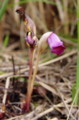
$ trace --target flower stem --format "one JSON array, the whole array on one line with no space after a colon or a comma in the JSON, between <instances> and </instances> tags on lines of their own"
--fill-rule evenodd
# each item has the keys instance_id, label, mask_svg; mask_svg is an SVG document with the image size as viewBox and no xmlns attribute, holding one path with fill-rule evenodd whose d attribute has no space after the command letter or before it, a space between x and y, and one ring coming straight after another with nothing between
<instances>
[{"instance_id":1,"label":"flower stem","mask_svg":"<svg viewBox=\"0 0 79 120\"><path fill-rule=\"evenodd\" d=\"M30 87L31 93L33 90L33 88L35 79L37 72L38 68L39 58L40 54L38 50L37 53L37 55L36 62L33 75L32 78Z\"/></svg>"},{"instance_id":2,"label":"flower stem","mask_svg":"<svg viewBox=\"0 0 79 120\"><path fill-rule=\"evenodd\" d=\"M25 104L26 108L25 106L27 113L29 111L30 107L31 96L33 91L34 83L36 75L38 69L39 57L40 55L38 49L37 50L37 55L36 62L33 74L33 75L32 77L30 73L30 75L28 83L27 93L26 98L26 106ZM33 61L32 60L32 62L33 62Z\"/></svg>"},{"instance_id":3,"label":"flower stem","mask_svg":"<svg viewBox=\"0 0 79 120\"><path fill-rule=\"evenodd\" d=\"M34 52L34 48L30 48L29 53L30 63L29 61L30 65L29 63L30 70L29 71L29 76L27 88L26 100L23 107L23 111L26 112L24 111L28 112L30 108L31 94L32 93L30 89L32 77L33 71L33 60L34 56L33 58Z\"/></svg>"}]
</instances>

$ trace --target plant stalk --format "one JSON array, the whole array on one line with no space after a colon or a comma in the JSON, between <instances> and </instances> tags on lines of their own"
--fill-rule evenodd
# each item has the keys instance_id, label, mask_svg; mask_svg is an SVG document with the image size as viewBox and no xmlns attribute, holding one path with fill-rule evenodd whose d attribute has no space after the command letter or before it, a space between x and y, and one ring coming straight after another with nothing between
<instances>
[{"instance_id":1,"label":"plant stalk","mask_svg":"<svg viewBox=\"0 0 79 120\"><path fill-rule=\"evenodd\" d=\"M29 73L29 77L27 87L27 91L26 98L23 108L24 113L25 112L29 112L30 108L30 104L32 91L31 92L30 86L31 88L31 83L33 71L33 60L34 56L33 58L34 52L34 48L30 48L29 53L29 59L30 57L29 66L30 68Z\"/></svg>"},{"instance_id":2,"label":"plant stalk","mask_svg":"<svg viewBox=\"0 0 79 120\"><path fill-rule=\"evenodd\" d=\"M31 90L30 96L33 90L34 83L36 75L38 70L39 58L40 54L38 50L37 59L36 57L36 62L33 75L32 78L30 86L30 92Z\"/></svg>"},{"instance_id":3,"label":"plant stalk","mask_svg":"<svg viewBox=\"0 0 79 120\"><path fill-rule=\"evenodd\" d=\"M34 53L34 49L31 50L30 48L30 71L28 83L27 92L26 97L26 101L23 108L23 111L28 112L29 112L30 108L30 104L33 90L35 78L37 73L39 60L40 53L37 47L37 55L36 62L34 70L34 73L33 71L33 67ZM32 74L33 74L33 75L32 76Z\"/></svg>"},{"instance_id":4,"label":"plant stalk","mask_svg":"<svg viewBox=\"0 0 79 120\"><path fill-rule=\"evenodd\" d=\"M31 81L30 79L30 83L28 87L27 97L27 101L28 107L29 107L30 107L30 103L32 95L34 84L35 79L37 72L38 68L39 58L40 55L38 49L37 51L37 55L36 62L33 75ZM29 109L29 108L28 108L28 109Z\"/></svg>"},{"instance_id":5,"label":"plant stalk","mask_svg":"<svg viewBox=\"0 0 79 120\"><path fill-rule=\"evenodd\" d=\"M78 46L78 50L77 61L77 67L76 80L76 94L79 89L79 0L77 0L77 37L78 41L77 39ZM79 104L79 92L75 101L75 104Z\"/></svg>"}]
</instances>

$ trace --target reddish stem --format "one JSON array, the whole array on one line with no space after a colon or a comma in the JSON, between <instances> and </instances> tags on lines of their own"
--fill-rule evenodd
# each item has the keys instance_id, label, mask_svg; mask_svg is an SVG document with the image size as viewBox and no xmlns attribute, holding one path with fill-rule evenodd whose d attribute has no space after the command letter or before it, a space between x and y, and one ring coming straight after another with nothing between
<instances>
[{"instance_id":1,"label":"reddish stem","mask_svg":"<svg viewBox=\"0 0 79 120\"><path fill-rule=\"evenodd\" d=\"M30 108L31 96L32 94L31 83L33 71L33 58L34 48L30 48L29 54L30 60L29 68L30 66L29 74L29 78L27 87L27 91L25 103L23 107L23 111L25 112L29 112Z\"/></svg>"},{"instance_id":2,"label":"reddish stem","mask_svg":"<svg viewBox=\"0 0 79 120\"><path fill-rule=\"evenodd\" d=\"M33 56L34 48L30 48L30 54L29 52L30 58L30 66L29 77L29 81L32 77L33 69Z\"/></svg>"}]
</instances>

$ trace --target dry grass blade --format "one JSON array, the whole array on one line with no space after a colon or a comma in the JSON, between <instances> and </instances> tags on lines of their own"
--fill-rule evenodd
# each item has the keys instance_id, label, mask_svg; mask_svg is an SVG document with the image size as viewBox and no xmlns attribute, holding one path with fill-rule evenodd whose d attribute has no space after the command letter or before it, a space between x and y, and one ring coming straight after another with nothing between
<instances>
[{"instance_id":1,"label":"dry grass blade","mask_svg":"<svg viewBox=\"0 0 79 120\"><path fill-rule=\"evenodd\" d=\"M77 44L73 42L68 39L61 37L60 38L60 39L70 46L70 45L73 46L77 46Z\"/></svg>"},{"instance_id":2,"label":"dry grass blade","mask_svg":"<svg viewBox=\"0 0 79 120\"><path fill-rule=\"evenodd\" d=\"M49 119L52 120L58 120L58 118L51 118L53 119Z\"/></svg>"},{"instance_id":3,"label":"dry grass blade","mask_svg":"<svg viewBox=\"0 0 79 120\"><path fill-rule=\"evenodd\" d=\"M61 107L63 107L63 103L61 103L56 105L55 105L52 107L40 113L38 113L40 114L35 117L31 119L33 120L38 120L36 119L40 118L45 115L51 112L56 108ZM66 100L68 101L64 101L67 103L71 102L71 99Z\"/></svg>"},{"instance_id":4,"label":"dry grass blade","mask_svg":"<svg viewBox=\"0 0 79 120\"><path fill-rule=\"evenodd\" d=\"M42 67L48 65L52 63L54 63L61 60L66 58L75 54L77 54L77 50L73 50L73 51L66 53L66 54L54 59L44 63L38 65L40 66L37 67ZM13 72L9 73L3 75L0 75L0 79L8 77L13 75ZM17 71L17 75L19 73L23 73L29 70L28 66L27 68L23 69L22 69L19 71ZM33 66L33 68L34 68L34 67Z\"/></svg>"},{"instance_id":5,"label":"dry grass blade","mask_svg":"<svg viewBox=\"0 0 79 120\"><path fill-rule=\"evenodd\" d=\"M7 91L8 93L7 89L9 88L10 82L10 78L9 76L6 80L4 93L3 100L2 102L5 106L7 95Z\"/></svg>"},{"instance_id":6,"label":"dry grass blade","mask_svg":"<svg viewBox=\"0 0 79 120\"><path fill-rule=\"evenodd\" d=\"M38 79L37 82L39 84L47 90L58 96L59 96L58 92L56 90L55 86L51 87L48 85L42 82L41 83L42 79L38 76L35 77ZM38 80L39 80L39 81L38 82Z\"/></svg>"},{"instance_id":7,"label":"dry grass blade","mask_svg":"<svg viewBox=\"0 0 79 120\"><path fill-rule=\"evenodd\" d=\"M22 49L25 49L25 43L24 41L25 37L24 39L25 34L24 31L24 27L23 23L21 23L20 30L20 40Z\"/></svg>"},{"instance_id":8,"label":"dry grass blade","mask_svg":"<svg viewBox=\"0 0 79 120\"><path fill-rule=\"evenodd\" d=\"M59 14L60 18L62 22L63 24L64 22L64 14L61 3L59 0L56 0L56 2Z\"/></svg>"},{"instance_id":9,"label":"dry grass blade","mask_svg":"<svg viewBox=\"0 0 79 120\"><path fill-rule=\"evenodd\" d=\"M44 67L42 66L48 65L52 63L54 63L58 61L66 58L77 53L77 50L73 50L73 51L66 53L66 54L54 59L47 62L39 65L39 67Z\"/></svg>"},{"instance_id":10,"label":"dry grass blade","mask_svg":"<svg viewBox=\"0 0 79 120\"><path fill-rule=\"evenodd\" d=\"M14 17L17 24L21 23L20 22L19 17L15 11L17 11L15 10L19 8L19 5L17 4L15 3L19 3L19 0L14 0L14 4L15 4L17 5L15 5L13 11L14 9Z\"/></svg>"},{"instance_id":11,"label":"dry grass blade","mask_svg":"<svg viewBox=\"0 0 79 120\"><path fill-rule=\"evenodd\" d=\"M21 119L31 120L32 118L32 117L41 112L44 106L45 105L41 105L39 106L33 111L29 113L24 115L20 115L15 117L13 117L9 119L6 120L17 120L18 119L23 120Z\"/></svg>"},{"instance_id":12,"label":"dry grass blade","mask_svg":"<svg viewBox=\"0 0 79 120\"><path fill-rule=\"evenodd\" d=\"M62 94L58 88L58 92L62 100L64 105L68 112L69 113L70 112L68 106L65 102ZM70 115L73 120L76 120L74 116L73 116L71 112L71 115Z\"/></svg>"},{"instance_id":13,"label":"dry grass blade","mask_svg":"<svg viewBox=\"0 0 79 120\"><path fill-rule=\"evenodd\" d=\"M60 93L60 90L58 88L58 86L56 89L54 85L54 88L53 88L46 84L42 82L40 81L43 81L38 75L37 78L39 80L41 80L37 82L39 83L39 84L46 89L54 94L58 96L62 99L64 105L68 112L69 114L69 109L67 105L64 100L62 93ZM70 117L71 115L72 119L74 119L75 120L75 119L71 113Z\"/></svg>"},{"instance_id":14,"label":"dry grass blade","mask_svg":"<svg viewBox=\"0 0 79 120\"><path fill-rule=\"evenodd\" d=\"M63 4L64 12L64 30L67 35L69 31L69 25L68 27L69 22L68 17L68 2L70 1L66 0L63 0Z\"/></svg>"}]
</instances>

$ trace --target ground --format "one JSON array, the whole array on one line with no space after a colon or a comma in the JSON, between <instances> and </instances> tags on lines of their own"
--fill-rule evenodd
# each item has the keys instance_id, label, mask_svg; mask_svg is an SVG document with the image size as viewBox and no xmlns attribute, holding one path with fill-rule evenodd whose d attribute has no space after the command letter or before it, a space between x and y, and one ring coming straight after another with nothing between
<instances>
[{"instance_id":1,"label":"ground","mask_svg":"<svg viewBox=\"0 0 79 120\"><path fill-rule=\"evenodd\" d=\"M43 63L42 60L43 57L41 57L39 65L34 88L32 96L30 112L28 113L23 113L22 110L22 105L26 95L26 90L28 77L29 71L28 60L24 60L24 58L26 55L23 50L21 56L19 51L17 52L15 52L11 51L10 54L8 50L6 53L5 48L3 51L2 49L2 53L0 56L0 61L1 65L0 69L1 73L0 78L0 90L1 88L0 95L0 106L4 105L1 103L6 100L2 100L5 99L5 94L7 94L7 98L5 104L6 108L5 117L1 119L4 120L26 120L24 119L33 120L63 120L61 119L65 120L68 118L70 119L68 120L73 120L78 118L78 111L77 107L74 107L72 100L72 86L74 86L75 81L76 77L75 72L76 74L76 64L77 50L73 49L74 50L69 51L62 55L50 60ZM6 84L8 84L8 88L6 90Z\"/></svg>"}]
</instances>

